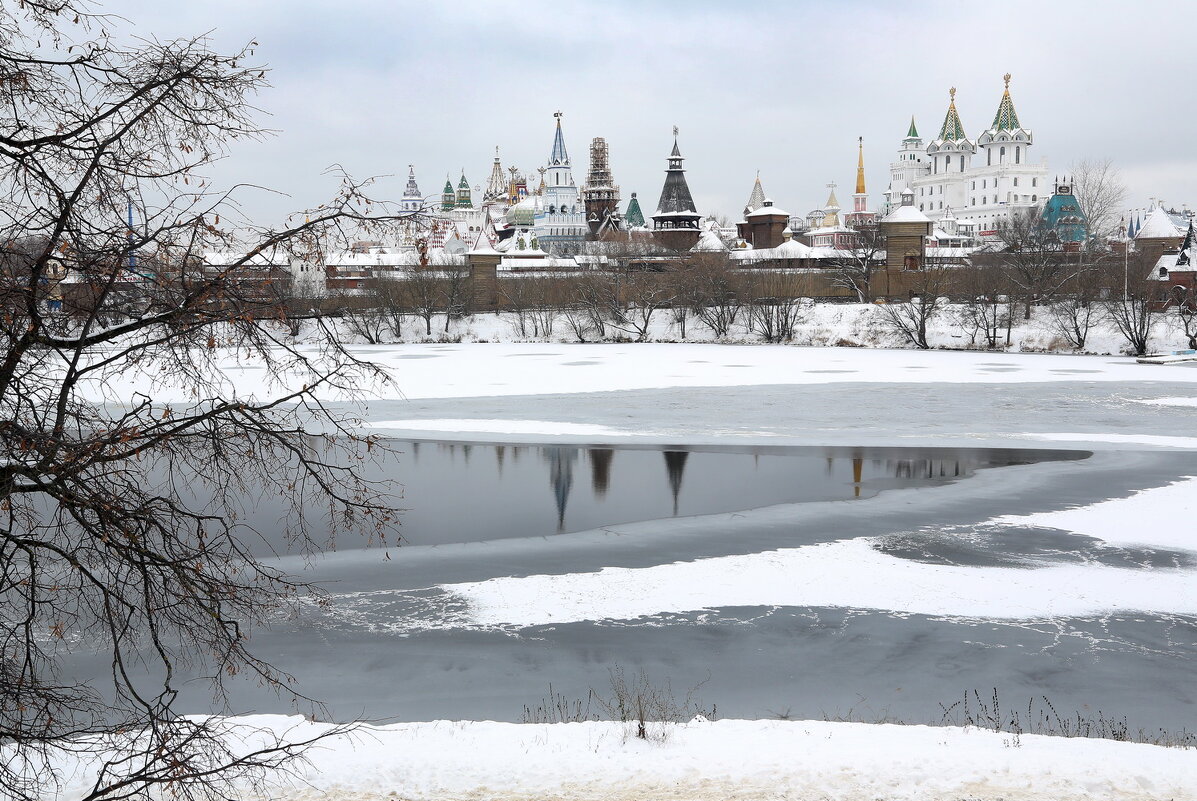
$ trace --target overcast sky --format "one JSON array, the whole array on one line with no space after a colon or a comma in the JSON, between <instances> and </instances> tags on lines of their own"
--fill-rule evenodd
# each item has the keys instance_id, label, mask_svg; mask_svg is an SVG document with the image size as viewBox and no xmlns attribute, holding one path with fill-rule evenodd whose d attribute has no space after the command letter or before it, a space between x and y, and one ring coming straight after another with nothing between
<instances>
[{"instance_id":1,"label":"overcast sky","mask_svg":"<svg viewBox=\"0 0 1197 801\"><path fill-rule=\"evenodd\" d=\"M990 124L1002 94L1002 74L1012 72L1011 93L1022 125L1034 130L1033 160L1046 159L1051 173L1064 172L1079 158L1113 158L1130 190L1129 205L1143 207L1153 198L1197 205L1196 107L1191 98L1197 58L1197 4L1185 2L819 3L775 2L559 2L235 0L112 0L99 6L134 21L138 32L163 38L211 31L216 46L227 50L254 38L257 57L270 67L271 88L258 99L265 125L280 132L263 144L239 144L213 174L223 182L248 181L287 193L242 195L245 210L262 224L279 221L286 212L318 204L334 190L322 169L337 162L357 176L390 175L377 194L398 198L410 162L424 194L438 194L448 172L456 183L463 167L471 185L485 184L497 144L503 163L531 172L550 154L555 111L561 110L576 183L584 184L591 137L605 136L624 203L636 191L647 214L655 208L675 124L698 209L739 218L758 169L767 195L788 212L803 214L827 200L827 182L837 181L840 205L851 207L858 135L864 137L870 208L879 206L896 150L913 114L926 141L939 132L953 85L961 118L972 139Z\"/></svg>"}]
</instances>

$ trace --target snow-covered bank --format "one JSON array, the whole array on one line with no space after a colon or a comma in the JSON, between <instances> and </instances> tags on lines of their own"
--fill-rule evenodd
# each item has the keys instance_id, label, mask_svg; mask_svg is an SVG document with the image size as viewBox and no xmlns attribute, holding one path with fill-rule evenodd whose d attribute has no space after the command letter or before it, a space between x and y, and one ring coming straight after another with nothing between
<instances>
[{"instance_id":1,"label":"snow-covered bank","mask_svg":"<svg viewBox=\"0 0 1197 801\"><path fill-rule=\"evenodd\" d=\"M1197 751L1114 741L997 733L978 729L804 721L699 720L670 727L663 741L630 739L628 726L620 723L518 724L487 722L439 722L364 728L351 737L332 738L309 752L310 761L295 777L273 779L267 796L275 801L408 799L414 801L449 799L719 799L796 799L918 801L1159 801L1197 798ZM243 723L287 733L289 738L310 737L326 727L296 718L261 716L243 719ZM59 798L69 801L81 797L82 776Z\"/></svg>"},{"instance_id":2,"label":"snow-covered bank","mask_svg":"<svg viewBox=\"0 0 1197 801\"><path fill-rule=\"evenodd\" d=\"M354 354L382 366L394 381L393 385L361 387L362 394L367 400L460 398L589 393L631 390L768 385L828 385L848 383L957 384L1007 385L1037 383L1175 382L1197 386L1197 369L1140 365L1125 357L806 347L779 345L744 346L720 344L468 344L353 346ZM261 364L243 361L240 354L230 350L217 359L231 392L240 396L273 397L280 389L267 384ZM162 377L130 376L122 380L120 391L130 397L135 390L151 395L158 403L189 401L189 393Z\"/></svg>"}]
</instances>

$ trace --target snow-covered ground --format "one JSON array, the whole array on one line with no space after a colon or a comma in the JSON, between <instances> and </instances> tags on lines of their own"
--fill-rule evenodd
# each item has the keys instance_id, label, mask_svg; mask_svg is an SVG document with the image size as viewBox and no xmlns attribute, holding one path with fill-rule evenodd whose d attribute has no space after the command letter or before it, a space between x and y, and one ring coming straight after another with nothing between
<instances>
[{"instance_id":1,"label":"snow-covered ground","mask_svg":"<svg viewBox=\"0 0 1197 801\"><path fill-rule=\"evenodd\" d=\"M791 344L815 346L910 347L909 343L886 327L882 307L871 304L841 303L809 303L803 307ZM423 321L412 318L398 335L387 331L383 341L416 343L441 341L488 342L577 342L575 334L560 318L548 333L534 335L530 322L522 332L512 312L476 314L446 322L442 315L434 316L431 335L426 335ZM1016 314L1010 334L1010 346L1006 346L1004 328L999 335L1000 347L990 352L1069 352L1073 350L1057 328L1047 307L1033 307L1029 321ZM984 337L973 336L961 322L963 308L948 304L928 324L928 343L934 348L969 349L984 350ZM716 339L710 330L694 317L688 321L685 338L666 310L652 316L647 327L649 341L672 342L710 342ZM1173 312L1154 316L1148 348L1162 352L1188 348L1180 322ZM1094 354L1120 354L1126 352L1127 343L1112 323L1098 315L1082 350ZM760 336L748 327L748 314L742 314L720 341L726 343L760 343ZM610 329L606 338L635 339L635 333ZM353 333L345 333L351 342Z\"/></svg>"},{"instance_id":2,"label":"snow-covered ground","mask_svg":"<svg viewBox=\"0 0 1197 801\"><path fill-rule=\"evenodd\" d=\"M724 801L728 799L778 799L844 801L1173 801L1197 798L1197 751L1122 742L1000 733L974 728L950 728L813 721L698 720L650 729L651 740L636 739L627 723L593 722L544 725L446 721L364 728L323 742L309 751L309 763L291 777L278 777L267 786L267 797L281 801L353 801L469 799L605 799ZM261 716L242 720L244 725L306 739L328 728L293 717ZM80 797L83 774L62 795L62 801Z\"/></svg>"}]
</instances>

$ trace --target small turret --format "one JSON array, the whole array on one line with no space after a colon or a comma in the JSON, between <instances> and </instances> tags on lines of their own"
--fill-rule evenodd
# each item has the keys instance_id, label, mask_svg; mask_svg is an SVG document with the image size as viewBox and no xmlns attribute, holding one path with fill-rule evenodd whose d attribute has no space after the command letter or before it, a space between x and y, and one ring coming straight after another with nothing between
<instances>
[{"instance_id":1,"label":"small turret","mask_svg":"<svg viewBox=\"0 0 1197 801\"><path fill-rule=\"evenodd\" d=\"M471 190L463 169L459 183L456 192L455 204L456 208L464 209L473 207Z\"/></svg>"}]
</instances>

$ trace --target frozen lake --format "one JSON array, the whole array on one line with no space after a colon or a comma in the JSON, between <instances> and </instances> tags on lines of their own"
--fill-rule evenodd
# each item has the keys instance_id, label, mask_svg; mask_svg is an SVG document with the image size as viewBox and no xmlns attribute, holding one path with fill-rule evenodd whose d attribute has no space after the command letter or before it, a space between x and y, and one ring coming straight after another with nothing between
<instances>
[{"instance_id":1,"label":"frozen lake","mask_svg":"<svg viewBox=\"0 0 1197 801\"><path fill-rule=\"evenodd\" d=\"M404 546L383 551L345 542L312 562L284 556L277 563L323 585L331 602L253 633L256 650L294 674L302 692L328 702L330 718L517 720L553 688L571 698L607 688L609 668L642 669L681 692L701 684L695 696L725 717L832 716L939 723L941 707L974 690L1013 709L1046 696L1062 714L1126 716L1131 726L1197 729L1197 537L1190 522L1197 511L1197 370L1137 366L1121 358L728 346L579 346L541 345L384 346L362 351L393 364L406 396L386 395L345 409L393 440L397 454L370 470L403 483ZM290 706L255 686L234 684L230 709L285 712ZM186 688L195 710L210 708L202 680ZM79 669L102 676L102 662Z\"/></svg>"},{"instance_id":2,"label":"frozen lake","mask_svg":"<svg viewBox=\"0 0 1197 801\"><path fill-rule=\"evenodd\" d=\"M987 699L997 687L1007 706L1048 698L1060 710L1128 715L1132 725L1189 727L1197 701L1190 673L1197 664L1197 614L1182 597L1143 610L1108 587L1186 573L1197 567L1197 548L1114 545L1083 533L1032 524L995 525L999 516L1057 508L1168 481L1193 462L1189 454L994 449L605 447L404 442L378 471L405 475L405 545L399 549L343 551L321 558L310 575L331 591L331 604L257 634L258 643L339 717L516 720L553 688L573 698L606 686L610 667L639 668L681 690L702 684L697 696L729 717L846 716L938 722L939 707L976 688ZM234 705L262 712L286 708L248 686L234 694ZM1065 603L1078 595L1095 597L1090 606Z\"/></svg>"}]
</instances>

